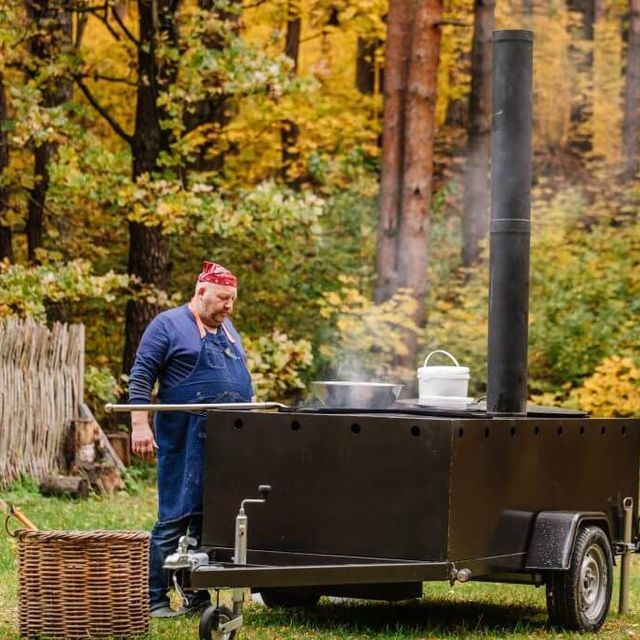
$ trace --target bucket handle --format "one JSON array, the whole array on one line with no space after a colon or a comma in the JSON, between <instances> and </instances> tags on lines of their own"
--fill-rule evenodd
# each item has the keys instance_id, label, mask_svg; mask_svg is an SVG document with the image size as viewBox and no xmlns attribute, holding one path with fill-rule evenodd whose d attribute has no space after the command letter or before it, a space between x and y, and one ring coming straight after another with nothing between
<instances>
[{"instance_id":1,"label":"bucket handle","mask_svg":"<svg viewBox=\"0 0 640 640\"><path fill-rule=\"evenodd\" d=\"M430 358L434 355L439 353L447 356L454 362L456 367L460 367L459 363L458 362L454 356L448 352L444 350L435 350L428 354L426 358L425 357L424 365L422 366L426 367Z\"/></svg>"}]
</instances>

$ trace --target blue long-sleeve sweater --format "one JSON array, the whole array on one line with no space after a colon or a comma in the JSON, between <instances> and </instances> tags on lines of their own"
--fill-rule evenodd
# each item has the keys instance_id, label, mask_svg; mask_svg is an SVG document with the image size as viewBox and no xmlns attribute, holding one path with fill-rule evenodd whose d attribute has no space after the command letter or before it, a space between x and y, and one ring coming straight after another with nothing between
<instances>
[{"instance_id":1,"label":"blue long-sleeve sweater","mask_svg":"<svg viewBox=\"0 0 640 640\"><path fill-rule=\"evenodd\" d=\"M190 374L196 363L201 347L201 338L195 319L187 304L174 309L164 311L154 318L143 334L129 378L129 403L134 404L148 404L154 384L159 379L159 394L182 381ZM230 320L226 320L224 326L234 338L237 346L246 359L239 336Z\"/></svg>"}]
</instances>

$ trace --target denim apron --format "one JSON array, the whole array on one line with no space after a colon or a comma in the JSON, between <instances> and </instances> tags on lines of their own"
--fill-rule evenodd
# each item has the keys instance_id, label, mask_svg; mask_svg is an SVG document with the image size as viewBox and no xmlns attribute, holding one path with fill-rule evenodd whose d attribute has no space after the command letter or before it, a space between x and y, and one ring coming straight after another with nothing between
<instances>
[{"instance_id":1,"label":"denim apron","mask_svg":"<svg viewBox=\"0 0 640 640\"><path fill-rule=\"evenodd\" d=\"M202 513L205 429L206 415L182 412L158 412L155 419L156 441L158 446L157 467L159 502L158 522L172 522L190 515ZM250 376L245 364L244 354L224 327L220 327L216 334L205 332L196 364L190 374L178 384L164 391L159 398L160 403L168 404L250 402L253 393ZM201 323L196 316L199 328Z\"/></svg>"}]
</instances>

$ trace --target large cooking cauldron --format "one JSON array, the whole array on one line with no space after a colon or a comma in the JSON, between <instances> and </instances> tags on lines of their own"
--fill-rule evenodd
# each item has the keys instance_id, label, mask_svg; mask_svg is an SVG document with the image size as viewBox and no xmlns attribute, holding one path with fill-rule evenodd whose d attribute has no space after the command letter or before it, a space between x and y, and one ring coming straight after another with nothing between
<instances>
[{"instance_id":1,"label":"large cooking cauldron","mask_svg":"<svg viewBox=\"0 0 640 640\"><path fill-rule=\"evenodd\" d=\"M335 408L372 409L384 409L392 405L397 399L403 386L402 384L374 382L330 381L316 381L311 383L313 393L326 407Z\"/></svg>"}]
</instances>

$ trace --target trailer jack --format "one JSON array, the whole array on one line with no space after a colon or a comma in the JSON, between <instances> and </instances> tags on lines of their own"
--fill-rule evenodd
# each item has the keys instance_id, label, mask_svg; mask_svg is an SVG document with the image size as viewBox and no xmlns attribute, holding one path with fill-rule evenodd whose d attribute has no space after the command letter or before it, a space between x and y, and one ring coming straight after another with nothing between
<instances>
[{"instance_id":1,"label":"trailer jack","mask_svg":"<svg viewBox=\"0 0 640 640\"><path fill-rule=\"evenodd\" d=\"M202 614L199 627L199 640L232 640L237 632L243 625L243 610L245 591L243 587L233 588L232 595L232 609L219 605L219 589L216 590L217 604L209 607ZM236 517L235 532L235 543L233 561L235 565L247 565L247 553L248 517L245 512L245 504L265 504L271 489L271 485L259 485L258 490L262 498L246 498L241 501L239 512Z\"/></svg>"}]
</instances>

